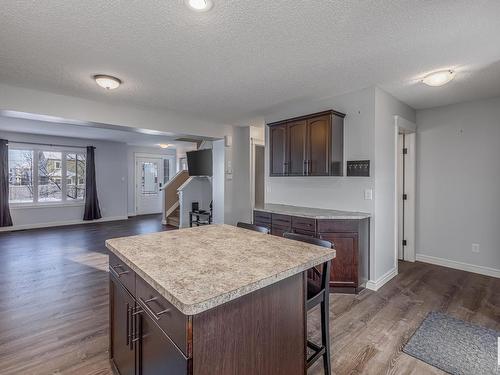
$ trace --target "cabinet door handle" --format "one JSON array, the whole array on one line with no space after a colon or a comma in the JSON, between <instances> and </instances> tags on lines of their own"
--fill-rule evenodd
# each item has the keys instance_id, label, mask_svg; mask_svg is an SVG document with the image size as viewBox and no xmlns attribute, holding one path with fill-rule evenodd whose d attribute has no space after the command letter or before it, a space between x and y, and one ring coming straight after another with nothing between
<instances>
[{"instance_id":1,"label":"cabinet door handle","mask_svg":"<svg viewBox=\"0 0 500 375\"><path fill-rule=\"evenodd\" d=\"M123 270L124 269L122 264L117 264L119 265L111 266L111 267L115 272L115 274L119 277L120 277L125 274L127 274L130 272L126 270L121 272L117 272L116 269L118 269L118 268Z\"/></svg>"},{"instance_id":2,"label":"cabinet door handle","mask_svg":"<svg viewBox=\"0 0 500 375\"><path fill-rule=\"evenodd\" d=\"M130 345L131 335L130 325L131 319L131 309L128 303L126 304L127 308L126 327L126 346L128 346Z\"/></svg>"},{"instance_id":3,"label":"cabinet door handle","mask_svg":"<svg viewBox=\"0 0 500 375\"><path fill-rule=\"evenodd\" d=\"M165 309L161 311L157 312L154 312L150 306L148 305L149 303L157 300L159 298L155 297L152 297L146 300L144 300L141 296L139 299L143 304L145 308L157 321L160 320L161 316L162 315L170 312L172 310L170 309Z\"/></svg>"},{"instance_id":4,"label":"cabinet door handle","mask_svg":"<svg viewBox=\"0 0 500 375\"><path fill-rule=\"evenodd\" d=\"M308 171L307 173L308 167L308 161L306 160L304 160L304 164L303 173L305 175L307 175Z\"/></svg>"}]
</instances>

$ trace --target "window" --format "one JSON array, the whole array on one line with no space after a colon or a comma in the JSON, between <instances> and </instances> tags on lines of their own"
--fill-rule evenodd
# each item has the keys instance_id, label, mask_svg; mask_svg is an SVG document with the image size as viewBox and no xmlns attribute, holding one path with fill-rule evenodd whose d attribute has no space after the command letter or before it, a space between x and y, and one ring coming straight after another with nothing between
<instances>
[{"instance_id":1,"label":"window","mask_svg":"<svg viewBox=\"0 0 500 375\"><path fill-rule=\"evenodd\" d=\"M31 149L19 148L15 147L9 147L9 204L40 204L61 203L81 201L84 199L85 185L85 169L86 155L83 153L52 149L46 150L41 146L36 146Z\"/></svg>"},{"instance_id":2,"label":"window","mask_svg":"<svg viewBox=\"0 0 500 375\"><path fill-rule=\"evenodd\" d=\"M153 194L158 194L158 167L157 163L147 162L142 162L142 174L141 178L142 182L142 195Z\"/></svg>"}]
</instances>

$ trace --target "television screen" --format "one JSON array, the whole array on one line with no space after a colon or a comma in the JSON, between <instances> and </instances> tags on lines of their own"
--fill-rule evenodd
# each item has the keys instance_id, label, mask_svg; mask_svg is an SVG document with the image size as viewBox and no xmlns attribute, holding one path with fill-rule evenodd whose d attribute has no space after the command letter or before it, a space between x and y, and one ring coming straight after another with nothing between
<instances>
[{"instance_id":1,"label":"television screen","mask_svg":"<svg viewBox=\"0 0 500 375\"><path fill-rule=\"evenodd\" d=\"M191 151L187 152L187 156L188 170L189 176L212 176L212 149L202 149L204 150Z\"/></svg>"}]
</instances>

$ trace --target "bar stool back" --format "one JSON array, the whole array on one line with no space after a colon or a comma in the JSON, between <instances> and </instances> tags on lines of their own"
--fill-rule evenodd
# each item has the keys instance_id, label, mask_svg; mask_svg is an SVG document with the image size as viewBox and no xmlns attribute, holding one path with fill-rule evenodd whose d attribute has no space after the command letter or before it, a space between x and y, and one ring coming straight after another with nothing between
<instances>
[{"instance_id":1,"label":"bar stool back","mask_svg":"<svg viewBox=\"0 0 500 375\"><path fill-rule=\"evenodd\" d=\"M265 227L259 226L253 224L242 222L238 222L237 225L237 227L250 230L255 231L262 233L268 234L270 233L269 229Z\"/></svg>"},{"instance_id":2,"label":"bar stool back","mask_svg":"<svg viewBox=\"0 0 500 375\"><path fill-rule=\"evenodd\" d=\"M329 375L331 374L330 351L329 318L329 291L330 269L330 261L321 265L321 268L315 267L308 273L307 284L307 298L306 307L308 312L320 303L321 317L321 346L307 339L307 346L312 350L313 354L306 359L306 365L308 370L315 362L321 358L323 359L324 373ZM334 245L329 241L319 239L309 236L293 233L285 233L282 235L286 238L308 243L328 248L334 248Z\"/></svg>"}]
</instances>

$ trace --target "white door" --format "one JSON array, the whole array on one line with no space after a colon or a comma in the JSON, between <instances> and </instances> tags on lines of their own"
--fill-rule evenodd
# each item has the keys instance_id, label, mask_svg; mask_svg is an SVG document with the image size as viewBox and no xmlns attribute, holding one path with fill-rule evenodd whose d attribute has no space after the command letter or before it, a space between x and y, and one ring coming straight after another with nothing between
<instances>
[{"instance_id":1,"label":"white door","mask_svg":"<svg viewBox=\"0 0 500 375\"><path fill-rule=\"evenodd\" d=\"M160 188L160 183L163 182L163 158L141 157L136 157L136 214L145 214L162 213L162 200Z\"/></svg>"}]
</instances>

